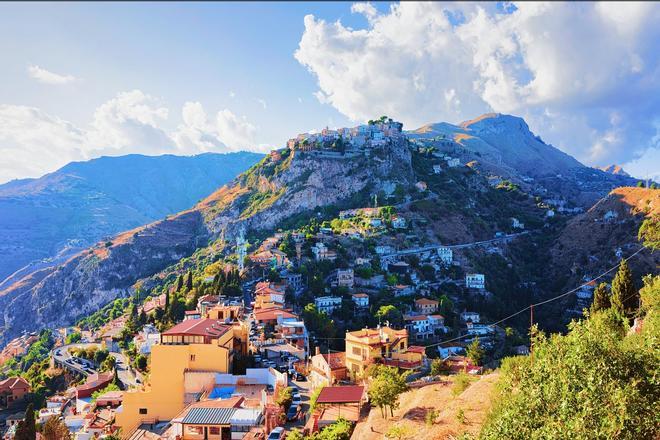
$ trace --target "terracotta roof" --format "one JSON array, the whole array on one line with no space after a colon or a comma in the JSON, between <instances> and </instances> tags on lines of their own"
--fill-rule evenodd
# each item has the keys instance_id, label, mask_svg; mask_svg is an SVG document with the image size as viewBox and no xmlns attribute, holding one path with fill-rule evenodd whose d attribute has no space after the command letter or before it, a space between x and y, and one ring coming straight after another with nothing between
<instances>
[{"instance_id":1,"label":"terracotta roof","mask_svg":"<svg viewBox=\"0 0 660 440\"><path fill-rule=\"evenodd\" d=\"M284 318L298 318L296 315L287 310L278 308L269 308L267 309L255 310L254 313L255 319L259 321L268 320L273 320L277 319L277 316L280 315Z\"/></svg>"},{"instance_id":2,"label":"terracotta roof","mask_svg":"<svg viewBox=\"0 0 660 440\"><path fill-rule=\"evenodd\" d=\"M406 316L405 315L404 320L409 321L421 321L426 320L429 318L425 315L415 315L413 316Z\"/></svg>"},{"instance_id":3,"label":"terracotta roof","mask_svg":"<svg viewBox=\"0 0 660 440\"><path fill-rule=\"evenodd\" d=\"M164 335L191 335L200 336L219 337L228 331L231 327L224 325L223 321L214 319L205 318L203 319L190 319L182 322L162 333Z\"/></svg>"},{"instance_id":4,"label":"terracotta roof","mask_svg":"<svg viewBox=\"0 0 660 440\"><path fill-rule=\"evenodd\" d=\"M421 346L409 346L407 349L408 352L419 353L425 353L425 347Z\"/></svg>"},{"instance_id":5,"label":"terracotta roof","mask_svg":"<svg viewBox=\"0 0 660 440\"><path fill-rule=\"evenodd\" d=\"M361 401L364 393L364 386L336 386L330 387L326 386L321 389L316 402L320 404L337 403L356 403Z\"/></svg>"},{"instance_id":6,"label":"terracotta roof","mask_svg":"<svg viewBox=\"0 0 660 440\"><path fill-rule=\"evenodd\" d=\"M353 297L362 298L367 297L367 298L370 296L364 293L357 293L352 295Z\"/></svg>"},{"instance_id":7,"label":"terracotta roof","mask_svg":"<svg viewBox=\"0 0 660 440\"><path fill-rule=\"evenodd\" d=\"M439 314L433 314L428 316L431 318L438 319L444 319L444 316Z\"/></svg>"},{"instance_id":8,"label":"terracotta roof","mask_svg":"<svg viewBox=\"0 0 660 440\"><path fill-rule=\"evenodd\" d=\"M337 353L331 353L321 354L329 366L331 370L345 368L345 352L339 352Z\"/></svg>"},{"instance_id":9,"label":"terracotta roof","mask_svg":"<svg viewBox=\"0 0 660 440\"><path fill-rule=\"evenodd\" d=\"M0 381L0 390L12 390L18 388L30 388L29 384L26 380L21 377L13 377Z\"/></svg>"},{"instance_id":10,"label":"terracotta roof","mask_svg":"<svg viewBox=\"0 0 660 440\"><path fill-rule=\"evenodd\" d=\"M415 303L421 305L437 305L440 303L436 300L434 300L426 298L421 298L416 300L415 299Z\"/></svg>"}]
</instances>

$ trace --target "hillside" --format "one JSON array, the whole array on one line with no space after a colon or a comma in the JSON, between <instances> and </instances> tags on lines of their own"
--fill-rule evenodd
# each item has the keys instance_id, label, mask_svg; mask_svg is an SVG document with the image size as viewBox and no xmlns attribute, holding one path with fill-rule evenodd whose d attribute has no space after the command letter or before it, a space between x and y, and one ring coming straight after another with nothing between
<instances>
[{"instance_id":1,"label":"hillside","mask_svg":"<svg viewBox=\"0 0 660 440\"><path fill-rule=\"evenodd\" d=\"M614 174L585 166L569 155L546 143L538 136L531 132L526 122L521 118L509 115L490 113L457 125L446 123L429 124L407 133L410 138L421 145L432 147L440 151L459 158L462 163L474 162L474 166L485 175L503 179L508 179L519 185L529 192L544 198L561 198L567 200L569 204L587 209L606 193L618 186L633 185L637 182L623 174Z\"/></svg>"},{"instance_id":2,"label":"hillside","mask_svg":"<svg viewBox=\"0 0 660 440\"><path fill-rule=\"evenodd\" d=\"M140 279L146 289L195 266L199 269L222 258L235 259L233 242L239 232L244 229L252 245L274 231L303 226L313 217L317 222L335 219L340 209L370 207L375 201L390 205L411 222L411 233L382 238L381 243L399 248L441 243L458 244L491 239L497 234L512 233L512 217L524 222L530 231L544 231L546 208L535 200L533 188L546 188L542 172L534 172L541 157L554 164L551 172L597 173L536 138L519 117L488 115L459 127L438 123L419 131L417 138L402 136L396 122L389 122L393 134L367 147L306 144L268 156L188 210L101 241L88 250L62 255L57 264L16 279L15 285L0 288L0 343L22 331L69 324L116 298L128 295ZM558 222L549 234L527 234L521 240L523 249L516 249L513 242L502 255L486 254L484 249L466 250L462 263L464 270L479 270L488 275L493 290L490 302L470 303L471 307L487 307L498 316L526 302L529 295L543 295L551 292L527 292L525 280L542 281L549 271L539 269L538 262L547 257L537 249L547 250L547 241L564 223ZM438 173L433 170L439 161L435 150L419 146L419 138L448 128L472 137L458 140L490 150L472 151L455 142L449 149L462 158L460 166L446 166ZM494 163L484 159L498 151L515 151L509 145L515 145L520 150L507 166L521 185L502 180L497 186L490 182L491 173L481 164ZM558 179L573 192L584 194L578 181ZM591 188L600 198L608 192L595 184ZM522 264L512 265L512 254L517 254ZM481 163L464 162L466 157L478 157Z\"/></svg>"},{"instance_id":3,"label":"hillside","mask_svg":"<svg viewBox=\"0 0 660 440\"><path fill-rule=\"evenodd\" d=\"M56 171L37 179L25 179L0 185L0 289L7 288L10 284L34 271L63 262L75 252L116 233L149 223L166 215L186 209L258 161L263 156L253 153L242 152L226 154L210 153L188 157L167 155L155 157L132 155L117 157L104 157L84 162L71 163ZM4 279L20 268L19 273L3 283Z\"/></svg>"}]
</instances>

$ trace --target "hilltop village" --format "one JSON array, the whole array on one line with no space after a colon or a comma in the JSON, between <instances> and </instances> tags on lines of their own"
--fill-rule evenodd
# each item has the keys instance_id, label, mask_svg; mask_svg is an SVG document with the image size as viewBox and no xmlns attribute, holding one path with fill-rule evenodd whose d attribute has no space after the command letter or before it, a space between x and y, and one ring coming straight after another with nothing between
<instances>
[{"instance_id":1,"label":"hilltop village","mask_svg":"<svg viewBox=\"0 0 660 440\"><path fill-rule=\"evenodd\" d=\"M424 207L435 200L428 190L441 182L449 186L472 168L459 157L458 140L441 136L433 142L409 141L410 154L429 157L414 183L414 194L403 193L396 183L384 182L381 190L362 199L359 205L310 218L262 237L242 231L219 245L220 251L200 264L180 264L149 283L138 282L130 292L71 326L24 335L12 341L0 354L3 372L27 371L0 382L0 407L5 416L2 439L18 438L19 424L28 418L76 440L100 438L194 440L300 439L316 434L316 439L346 439L374 412L391 411L402 388L441 383L446 375L476 377L497 366L505 356L530 354L528 335L496 320L486 305L496 289L501 289L474 260L497 261L506 246L537 228L548 228L562 216L580 212L562 200L544 199L540 192L535 205L500 221L497 229L458 243L435 242L418 232L429 229L428 219L410 206ZM334 161L366 156L377 161L390 144L406 142L401 123L383 117L360 126L300 135L289 140L286 148L272 151L263 161L276 167L296 153ZM574 307L576 314L590 304L595 284L586 273ZM515 184L495 176L487 181L492 190L510 191ZM614 221L614 213L601 221Z\"/></svg>"}]
</instances>

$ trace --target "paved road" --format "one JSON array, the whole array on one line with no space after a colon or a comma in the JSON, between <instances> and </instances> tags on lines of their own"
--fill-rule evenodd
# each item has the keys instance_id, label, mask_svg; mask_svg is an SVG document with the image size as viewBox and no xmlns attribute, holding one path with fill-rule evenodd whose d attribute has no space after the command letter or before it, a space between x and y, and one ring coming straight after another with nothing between
<instances>
[{"instance_id":1,"label":"paved road","mask_svg":"<svg viewBox=\"0 0 660 440\"><path fill-rule=\"evenodd\" d=\"M84 368L78 364L71 362L72 358L70 351L78 348L100 347L101 343L76 343L61 346L52 350L51 355L56 362L66 368L79 374L86 376L97 372L95 368ZM121 353L117 352L109 352L116 360L116 366L119 379L127 388L138 385L137 378L142 382L142 378L138 372L134 372L129 366L128 358Z\"/></svg>"}]
</instances>

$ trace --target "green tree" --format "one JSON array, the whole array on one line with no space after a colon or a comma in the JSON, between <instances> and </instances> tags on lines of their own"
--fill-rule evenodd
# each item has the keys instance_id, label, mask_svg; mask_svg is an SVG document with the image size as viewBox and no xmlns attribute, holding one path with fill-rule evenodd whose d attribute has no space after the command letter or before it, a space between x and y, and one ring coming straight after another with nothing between
<instances>
[{"instance_id":1,"label":"green tree","mask_svg":"<svg viewBox=\"0 0 660 440\"><path fill-rule=\"evenodd\" d=\"M622 259L618 270L612 282L611 294L611 302L612 306L621 316L625 316L629 318L633 316L639 304L639 295L634 285L632 273L629 268L625 259Z\"/></svg>"},{"instance_id":2,"label":"green tree","mask_svg":"<svg viewBox=\"0 0 660 440\"><path fill-rule=\"evenodd\" d=\"M31 402L27 407L24 420L20 422L17 428L14 440L34 440L36 437L36 428L34 411L34 407Z\"/></svg>"},{"instance_id":3,"label":"green tree","mask_svg":"<svg viewBox=\"0 0 660 440\"><path fill-rule=\"evenodd\" d=\"M189 293L193 288L193 275L191 270L189 270L187 274L186 285L186 289Z\"/></svg>"},{"instance_id":4,"label":"green tree","mask_svg":"<svg viewBox=\"0 0 660 440\"><path fill-rule=\"evenodd\" d=\"M644 186L645 186L643 181L638 181L636 186L639 188L644 188Z\"/></svg>"},{"instance_id":5,"label":"green tree","mask_svg":"<svg viewBox=\"0 0 660 440\"><path fill-rule=\"evenodd\" d=\"M654 251L660 249L660 216L654 216L653 218L645 219L642 224L638 232L638 239L642 242L644 246Z\"/></svg>"},{"instance_id":6,"label":"green tree","mask_svg":"<svg viewBox=\"0 0 660 440\"><path fill-rule=\"evenodd\" d=\"M591 313L594 313L603 310L609 309L611 306L610 298L610 294L606 283L600 283L594 290L593 297L593 301L591 307Z\"/></svg>"},{"instance_id":7,"label":"green tree","mask_svg":"<svg viewBox=\"0 0 660 440\"><path fill-rule=\"evenodd\" d=\"M403 322L403 316L400 310L393 305L384 305L379 307L379 308L375 315L378 320L382 323L389 322L393 326L400 326Z\"/></svg>"},{"instance_id":8,"label":"green tree","mask_svg":"<svg viewBox=\"0 0 660 440\"><path fill-rule=\"evenodd\" d=\"M380 408L382 416L387 418L387 410L389 407L390 415L393 416L393 410L398 408L399 404L399 396L408 389L406 381L409 372L399 373L398 369L393 367L377 366L372 371L372 380L368 392L371 403Z\"/></svg>"},{"instance_id":9,"label":"green tree","mask_svg":"<svg viewBox=\"0 0 660 440\"><path fill-rule=\"evenodd\" d=\"M485 356L485 350L481 347L480 342L478 336L467 346L466 351L467 357L471 360L474 365L480 366L483 361Z\"/></svg>"},{"instance_id":10,"label":"green tree","mask_svg":"<svg viewBox=\"0 0 660 440\"><path fill-rule=\"evenodd\" d=\"M135 362L136 368L140 371L146 371L148 365L147 358L145 355L141 354L139 355L138 355Z\"/></svg>"},{"instance_id":11,"label":"green tree","mask_svg":"<svg viewBox=\"0 0 660 440\"><path fill-rule=\"evenodd\" d=\"M276 404L282 407L287 412L293 400L293 388L291 387L281 388L275 401Z\"/></svg>"},{"instance_id":12,"label":"green tree","mask_svg":"<svg viewBox=\"0 0 660 440\"><path fill-rule=\"evenodd\" d=\"M75 331L66 336L65 340L65 344L72 344L80 341L82 337L81 333L77 331Z\"/></svg>"},{"instance_id":13,"label":"green tree","mask_svg":"<svg viewBox=\"0 0 660 440\"><path fill-rule=\"evenodd\" d=\"M177 279L177 284L176 291L179 292L182 290L184 283L183 276L181 275L179 275Z\"/></svg>"},{"instance_id":14,"label":"green tree","mask_svg":"<svg viewBox=\"0 0 660 440\"><path fill-rule=\"evenodd\" d=\"M305 440L305 437L301 430L297 428L293 428L286 436L286 440Z\"/></svg>"},{"instance_id":15,"label":"green tree","mask_svg":"<svg viewBox=\"0 0 660 440\"><path fill-rule=\"evenodd\" d=\"M351 437L352 428L352 424L342 417L339 417L336 422L335 422L321 430L313 439L316 440L349 440Z\"/></svg>"},{"instance_id":16,"label":"green tree","mask_svg":"<svg viewBox=\"0 0 660 440\"><path fill-rule=\"evenodd\" d=\"M448 369L444 362L440 359L434 359L431 364L431 372L430 370L431 375L435 376L445 374L447 374L449 370Z\"/></svg>"}]
</instances>

